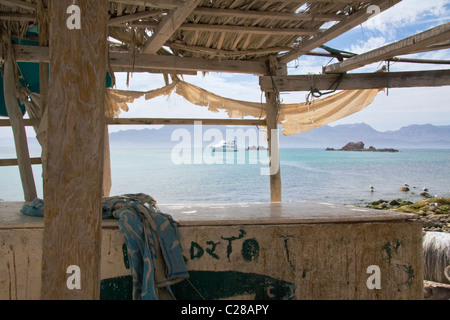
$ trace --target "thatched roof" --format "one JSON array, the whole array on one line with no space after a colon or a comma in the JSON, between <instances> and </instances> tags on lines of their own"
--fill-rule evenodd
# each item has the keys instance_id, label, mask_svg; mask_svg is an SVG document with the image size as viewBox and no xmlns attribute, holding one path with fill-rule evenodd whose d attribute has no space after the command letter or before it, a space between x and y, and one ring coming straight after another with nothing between
<instances>
[{"instance_id":1,"label":"thatched roof","mask_svg":"<svg viewBox=\"0 0 450 320\"><path fill-rule=\"evenodd\" d=\"M307 51L311 50L339 35L370 17L366 10L369 6L375 4L384 10L398 2L393 0L376 1L327 0L300 1L296 0L169 0L139 1L135 0L116 0L109 3L109 33L111 41L112 51L123 51L191 57L225 60L252 60L259 59L272 55L280 55L290 53L285 60L294 59L301 54L302 47L309 41ZM49 0L2 0L0 6L0 23L14 34L24 36L27 29L35 25L44 25ZM312 38L318 40L311 43Z\"/></svg>"}]
</instances>

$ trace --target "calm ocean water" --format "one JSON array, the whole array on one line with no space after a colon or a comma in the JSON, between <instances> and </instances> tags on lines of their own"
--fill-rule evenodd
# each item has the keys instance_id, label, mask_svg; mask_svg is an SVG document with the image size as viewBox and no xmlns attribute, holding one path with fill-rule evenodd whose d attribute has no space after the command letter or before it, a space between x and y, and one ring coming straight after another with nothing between
<instances>
[{"instance_id":1,"label":"calm ocean water","mask_svg":"<svg viewBox=\"0 0 450 320\"><path fill-rule=\"evenodd\" d=\"M428 187L430 195L450 196L450 150L402 150L398 153L338 152L328 152L324 150L304 149L280 149L283 201L300 201L305 200L341 204L359 204L380 199L391 199L398 198L418 200L424 187ZM175 164L173 160L172 149L161 149L112 146L111 151L112 179L113 183L111 195L130 193L146 193L153 196L159 203L266 202L270 200L269 177L261 174L261 168L268 168L266 151L241 151L229 154L225 153L221 161L218 157L215 164L206 164L207 155L201 153L188 155L183 164ZM19 201L23 199L18 167L0 167L0 199L7 201ZM38 192L38 196L42 197L41 166L33 166ZM15 158L14 148L1 147L0 158ZM38 147L30 147L31 157L40 157L40 151ZM398 190L406 183L410 184L411 192L406 193ZM375 192L370 192L370 185L375 187ZM179 161L179 155L175 154L175 160ZM204 164L195 164L196 161Z\"/></svg>"}]
</instances>

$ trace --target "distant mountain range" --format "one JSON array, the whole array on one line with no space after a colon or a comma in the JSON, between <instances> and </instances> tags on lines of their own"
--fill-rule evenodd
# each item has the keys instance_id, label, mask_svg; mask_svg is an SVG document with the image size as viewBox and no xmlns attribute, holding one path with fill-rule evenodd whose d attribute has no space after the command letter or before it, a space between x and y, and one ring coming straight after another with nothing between
<instances>
[{"instance_id":1,"label":"distant mountain range","mask_svg":"<svg viewBox=\"0 0 450 320\"><path fill-rule=\"evenodd\" d=\"M378 149L385 148L450 148L450 126L420 125L410 125L395 131L381 132L364 123L332 126L327 125L307 132L289 136L280 135L280 148L340 148L349 142L363 141L366 147L372 146ZM211 134L217 139L221 137L226 140L227 129L232 133L246 133L245 148L257 144L266 146L265 142L261 139L254 141L257 134L256 127L202 126L202 132L195 135L193 126L173 126L167 125L159 129L126 130L110 133L110 145L127 145L144 144L149 147L172 147L180 143L181 139L188 139L192 146L203 134L203 148L215 140L206 135ZM250 142L248 137L253 137ZM214 129L214 131L207 130Z\"/></svg>"},{"instance_id":2,"label":"distant mountain range","mask_svg":"<svg viewBox=\"0 0 450 320\"><path fill-rule=\"evenodd\" d=\"M363 141L367 149L371 146L377 149L389 148L404 149L450 149L450 125L442 126L428 125L410 125L395 131L381 132L364 123L332 126L326 125L307 132L289 136L280 135L280 148L332 148L339 149L349 142ZM179 134L184 134L183 139L190 139L190 143L195 147L195 142L203 137L204 141L201 147L204 148L219 138L227 139L227 129L232 133L246 134L245 141L245 148L258 145L268 146L263 137L257 138L258 132L255 127L202 126L201 137L194 135L194 127L190 125L176 126L167 125L157 129L122 130L118 132L110 133L110 142L112 146L117 145L124 146L144 145L148 147L173 147L183 141ZM0 146L13 146L13 138L0 138ZM30 148L39 146L37 140L29 137L29 144ZM242 148L242 141L237 138L238 146ZM213 135L214 139L207 135ZM253 140L248 138L253 136Z\"/></svg>"}]
</instances>

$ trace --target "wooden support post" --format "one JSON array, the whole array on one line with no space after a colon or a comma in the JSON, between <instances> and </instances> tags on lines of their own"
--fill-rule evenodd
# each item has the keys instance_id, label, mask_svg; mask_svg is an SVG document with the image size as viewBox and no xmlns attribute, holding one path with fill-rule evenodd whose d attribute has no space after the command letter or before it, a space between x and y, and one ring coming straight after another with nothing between
<instances>
[{"instance_id":1,"label":"wooden support post","mask_svg":"<svg viewBox=\"0 0 450 320\"><path fill-rule=\"evenodd\" d=\"M26 133L22 113L18 104L17 97L17 91L15 75L15 63L13 57L13 53L11 41L8 34L2 29L2 42L6 49L6 55L4 65L4 86L3 86L6 108L9 116L14 138L15 145L20 175L24 193L24 198L26 202L34 200L37 196L33 173L30 158Z\"/></svg>"},{"instance_id":2,"label":"wooden support post","mask_svg":"<svg viewBox=\"0 0 450 320\"><path fill-rule=\"evenodd\" d=\"M109 125L105 124L104 135L104 152L103 159L104 157L103 167L103 197L109 197L112 185L111 170L110 148L109 137L109 131L108 126Z\"/></svg>"},{"instance_id":3,"label":"wooden support post","mask_svg":"<svg viewBox=\"0 0 450 320\"><path fill-rule=\"evenodd\" d=\"M52 0L50 4L50 30L49 34L50 56L48 108L46 115L48 121L46 171L44 190L45 205L41 297L46 300L53 299L69 300L100 299L100 264L102 201L103 159L105 124L104 110L106 82L108 0L79 0L75 3L80 7L81 29L69 29L65 24L70 15L66 13L69 6L73 4L73 0Z\"/></svg>"},{"instance_id":4,"label":"wooden support post","mask_svg":"<svg viewBox=\"0 0 450 320\"><path fill-rule=\"evenodd\" d=\"M279 153L278 136L278 118L280 106L279 96L279 92L265 92L266 100L266 110L267 114L266 119L267 132L269 152L270 162L270 182L271 202L281 202L282 198L281 191L281 177ZM269 75L276 75L278 73L278 65L275 58L272 55L269 59ZM277 136L274 136L275 132Z\"/></svg>"},{"instance_id":5,"label":"wooden support post","mask_svg":"<svg viewBox=\"0 0 450 320\"><path fill-rule=\"evenodd\" d=\"M39 62L39 82L40 88L41 108L39 118L43 120L48 103L48 63L41 59ZM39 13L40 10L39 29L39 45L43 47L48 47L49 27L49 23L48 14L49 16L48 8L45 8L43 2L37 2L37 8ZM36 137L39 142L41 146L41 156L43 165L42 168L42 183L45 183L46 153L47 148L46 133L40 130L40 121L39 125L35 126Z\"/></svg>"}]
</instances>

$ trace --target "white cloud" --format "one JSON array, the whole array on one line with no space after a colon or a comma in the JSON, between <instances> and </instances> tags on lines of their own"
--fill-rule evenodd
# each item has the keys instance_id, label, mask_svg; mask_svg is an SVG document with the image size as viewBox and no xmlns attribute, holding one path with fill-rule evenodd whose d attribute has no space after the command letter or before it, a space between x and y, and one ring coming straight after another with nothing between
<instances>
[{"instance_id":1,"label":"white cloud","mask_svg":"<svg viewBox=\"0 0 450 320\"><path fill-rule=\"evenodd\" d=\"M445 18L448 14L449 10L446 6L450 4L450 0L435 0L431 1L417 0L403 0L398 4L374 17L362 25L366 28L370 30L382 32L384 34L394 36L397 30L407 27L413 26L414 24L427 22L431 21L441 23L446 22Z\"/></svg>"},{"instance_id":2,"label":"white cloud","mask_svg":"<svg viewBox=\"0 0 450 320\"><path fill-rule=\"evenodd\" d=\"M370 38L366 41L359 41L356 43L352 43L349 48L346 48L343 50L358 54L364 53L373 50L382 46L386 45L386 38L382 36L377 36L379 37L372 37Z\"/></svg>"}]
</instances>

